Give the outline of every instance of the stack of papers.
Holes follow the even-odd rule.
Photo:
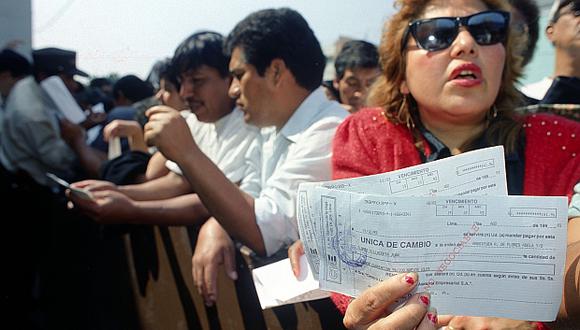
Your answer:
[[[383,174],[353,179],[303,184],[299,188],[297,209],[300,234],[309,264],[322,289],[356,296],[369,287],[395,274],[412,271],[419,273],[420,281],[417,291],[430,291],[433,304],[441,314],[502,317],[526,320],[551,321],[556,318],[561,299],[567,235],[567,198],[561,197],[507,196],[503,147],[494,147],[466,153],[445,159]]]

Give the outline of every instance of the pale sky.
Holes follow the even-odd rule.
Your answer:
[[[155,61],[172,55],[177,45],[189,35],[200,30],[212,30],[227,35],[237,22],[256,10],[267,8],[290,7],[301,13],[315,32],[323,48],[332,45],[340,35],[365,40],[378,44],[385,20],[394,12],[392,0],[216,0],[209,1],[182,0],[32,0],[32,48],[39,48],[53,46],[78,51],[77,66],[94,77],[115,73],[122,75],[133,74],[145,78]],[[543,33],[547,21],[545,11],[541,19],[540,38],[534,59],[528,66],[522,82],[527,83],[539,80],[553,72],[553,50]]]
[[[370,41],[378,45],[384,21],[393,13],[392,0],[342,0],[338,1],[320,0],[215,0],[211,1],[175,0],[32,0],[33,49],[54,46],[77,51],[77,66],[91,75],[98,76],[114,72],[121,74],[135,74],[144,78],[156,60],[171,56],[177,45],[189,35],[199,30],[213,30],[225,35],[242,19],[252,12],[266,8],[289,7],[301,13],[309,23],[323,47],[330,45],[341,35]]]

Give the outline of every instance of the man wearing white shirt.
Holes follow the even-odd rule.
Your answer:
[[[579,81],[580,77],[580,39],[578,29],[580,22],[580,1],[576,0],[555,0],[549,14],[549,22],[545,32],[555,49],[555,64],[553,76],[543,78],[542,80],[527,85],[522,88],[522,92],[528,96],[540,100],[544,99],[548,91],[554,82],[554,77],[563,77],[571,79],[575,82],[576,94],[580,91]],[[568,103],[564,101],[557,103]]]
[[[6,102],[3,122],[0,130],[5,166],[9,171],[30,177],[40,186],[46,187],[54,186],[53,182],[46,177],[46,172],[52,172],[69,178],[78,175],[79,170],[75,168],[77,161],[88,176],[96,176],[101,162],[105,159],[105,155],[87,146],[84,139],[84,131],[81,127],[61,118],[63,109],[59,109],[56,103],[46,91],[42,89],[40,83],[46,79],[56,76],[67,86],[63,93],[74,93],[78,87],[74,79],[74,75],[89,76],[85,73],[76,68],[76,52],[55,48],[45,48],[33,51],[33,75],[20,80],[14,85]]]
[[[244,177],[246,170],[246,166],[244,157],[251,143],[257,138],[259,133],[258,129],[245,123],[243,119],[243,112],[238,108],[234,108],[231,112],[227,114],[213,123],[206,123],[199,121],[195,115],[186,111],[182,112],[196,143],[204,153],[221,169],[224,174],[231,182],[240,183]],[[174,161],[166,160],[166,167],[171,171],[179,175],[183,175],[182,171]]]
[[[178,46],[172,64],[174,71],[180,73],[181,81],[180,94],[192,111],[182,111],[182,115],[194,140],[206,157],[222,171],[227,179],[236,184],[241,181],[246,171],[246,163],[244,156],[252,142],[258,136],[258,130],[244,122],[241,110],[234,107],[234,102],[228,95],[228,88],[231,80],[227,67],[230,58],[223,53],[223,37],[217,33],[205,31],[193,34]],[[187,225],[203,223],[210,215],[182,173],[178,165],[171,161],[166,161],[166,167],[171,171],[162,177],[132,185],[116,186],[109,182],[92,180],[77,182],[73,186],[90,190],[95,198],[94,202],[80,200],[70,196],[76,206],[97,221],[103,223],[119,223],[173,225]],[[166,106],[158,108],[181,116],[176,110]]]
[[[31,73],[31,65],[25,57],[14,51],[6,48],[0,51],[0,128],[1,130],[4,114],[4,106],[10,92],[16,83]],[[1,146],[0,149],[0,164],[4,171],[4,167],[8,162],[4,157]],[[1,135],[0,137],[0,145],[1,143]]]
[[[147,142],[157,146],[164,155],[178,164],[213,217],[201,227],[193,260],[194,283],[203,294],[207,304],[214,304],[217,294],[216,277],[217,265],[223,262],[231,278],[236,278],[233,262],[233,245],[228,233],[262,255],[270,255],[298,238],[295,210],[296,189],[301,182],[327,180],[331,177],[331,143],[335,130],[347,113],[337,102],[327,100],[320,86],[326,59],[314,34],[302,16],[293,10],[284,8],[265,10],[254,13],[238,23],[227,39],[226,48],[231,54],[230,69],[233,79],[229,92],[243,112],[245,121],[262,129],[261,139],[253,144],[248,155],[249,165],[247,174],[239,187],[231,183],[204,155],[193,139],[183,118],[160,109],[149,111],[150,120],[144,129]]]

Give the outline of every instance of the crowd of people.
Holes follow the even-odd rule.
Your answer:
[[[256,258],[272,261],[288,254],[296,276],[300,273],[297,260],[303,253],[296,221],[296,193],[299,183],[372,175],[441,159],[472,150],[499,145],[504,145],[509,195],[567,196],[569,201],[568,241],[563,297],[556,324],[580,324],[580,218],[580,123],[573,119],[580,103],[580,1],[555,0],[546,33],[555,48],[556,62],[553,76],[519,90],[518,80],[532,57],[539,32],[538,9],[534,0],[396,0],[397,12],[387,21],[379,47],[361,39],[346,42],[335,59],[335,79],[323,82],[326,59],[311,27],[299,13],[289,8],[260,10],[245,17],[226,37],[211,31],[197,31],[178,45],[172,58],[160,61],[146,82],[131,74],[114,82],[100,77],[84,87],[74,76],[89,76],[76,67],[76,52],[55,48],[33,50],[31,63],[10,48],[0,52],[0,154],[2,190],[11,219],[7,219],[3,250],[10,280],[2,287],[13,317],[28,328],[79,327],[63,323],[66,318],[52,318],[49,306],[65,282],[59,279],[70,265],[50,262],[66,249],[72,235],[79,241],[89,231],[98,236],[115,230],[124,233],[133,226],[185,226],[193,230],[191,267],[194,284],[207,306],[215,305],[219,294],[218,273],[221,266],[232,281],[239,279],[238,247],[250,248]],[[427,291],[414,294],[405,306],[389,314],[390,305],[413,290],[420,280],[415,272],[388,277],[355,299],[333,293],[334,315],[350,329],[381,329],[545,329],[551,325],[531,321],[459,316],[438,316]],[[66,87],[63,97],[73,97],[86,118],[78,123],[67,117],[61,103],[47,92],[46,80],[55,77]],[[65,190],[47,176],[50,172],[71,182],[72,190]],[[121,154],[111,157],[110,149],[115,139],[121,139]],[[567,108],[566,117],[549,112]],[[527,113],[538,106],[547,113]],[[89,192],[91,199],[74,191],[79,189]],[[71,226],[70,218],[84,219]],[[49,255],[43,250],[58,245]]]

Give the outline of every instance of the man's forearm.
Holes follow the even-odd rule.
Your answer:
[[[209,213],[199,198],[196,194],[188,194],[169,199],[148,201],[138,201],[134,202],[136,211],[129,221],[132,224],[163,225],[194,225],[202,223],[209,217]]]
[[[233,236],[261,255],[266,253],[261,232],[256,222],[254,210],[254,199],[250,196],[239,189],[234,183],[230,182],[227,178],[213,162],[198,148],[194,148],[192,151],[184,155],[177,161],[191,185],[211,214],[231,236]]]
[[[191,187],[187,179],[180,175],[173,173],[168,173],[167,175],[150,181],[146,181],[138,184],[119,186],[119,190],[124,194],[136,201],[148,201],[166,199],[175,197],[192,192]]]
[[[75,152],[79,160],[81,165],[90,177],[97,178],[99,177],[99,172],[101,165],[107,158],[106,154],[85,144],[83,139],[83,141],[78,143],[74,143],[71,147]]]

